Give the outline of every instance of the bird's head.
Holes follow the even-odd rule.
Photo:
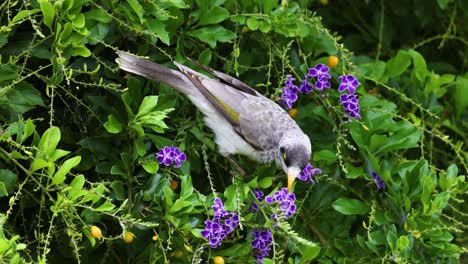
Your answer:
[[[296,132],[285,133],[280,141],[278,152],[279,152],[279,157],[283,170],[287,173],[288,177],[288,191],[290,190],[295,180],[300,173],[303,169],[309,162],[311,155],[311,145],[309,137],[300,131]]]

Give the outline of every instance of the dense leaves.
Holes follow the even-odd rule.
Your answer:
[[[144,1],[79,0],[2,1],[0,9],[0,263],[82,262],[87,263],[204,263],[213,260],[228,263],[254,263],[257,259],[267,263],[454,263],[467,261],[467,195],[468,39],[468,3],[460,0],[363,1],[189,0]],[[115,61],[117,50],[129,51],[170,67],[174,60],[192,67],[187,57],[239,78],[273,100],[289,99],[296,121],[311,139],[314,153],[309,170],[320,168],[322,173],[311,172],[294,186],[294,195],[286,193],[286,176],[272,164],[259,164],[242,156],[234,156],[247,175],[239,177],[236,166],[217,153],[213,133],[205,126],[201,115],[187,98],[169,87],[119,70]],[[304,92],[282,97],[285,86],[300,89]],[[332,88],[317,89],[318,78]],[[327,78],[319,78],[317,70],[325,70]],[[325,68],[330,56],[335,56],[329,68]],[[360,118],[345,118],[351,112]]]

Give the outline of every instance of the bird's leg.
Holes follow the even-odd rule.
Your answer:
[[[241,176],[245,176],[246,174],[246,173],[235,160],[228,155],[227,157],[226,155],[227,160],[232,164],[230,165],[233,165],[235,169]]]

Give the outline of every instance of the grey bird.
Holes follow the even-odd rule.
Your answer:
[[[288,190],[290,190],[296,178],[309,161],[311,156],[311,146],[310,139],[284,109],[243,82],[226,74],[211,69],[193,60],[191,62],[214,77],[209,77],[179,63],[173,62],[179,70],[174,70],[142,58],[123,52],[117,52],[119,57],[116,61],[121,69],[170,86],[186,95],[204,115],[204,122],[215,132],[215,141],[218,146],[220,154],[228,158],[232,154],[240,154],[248,156],[261,163],[265,163],[273,161],[288,174]]]

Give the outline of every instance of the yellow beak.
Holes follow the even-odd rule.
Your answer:
[[[289,193],[291,189],[294,182],[296,178],[294,175],[290,174],[288,174],[288,181],[287,188]]]
[[[300,173],[302,171],[298,168],[292,167],[290,169],[289,167],[287,171],[288,177],[288,183],[287,187],[289,193],[291,189],[295,180]]]

